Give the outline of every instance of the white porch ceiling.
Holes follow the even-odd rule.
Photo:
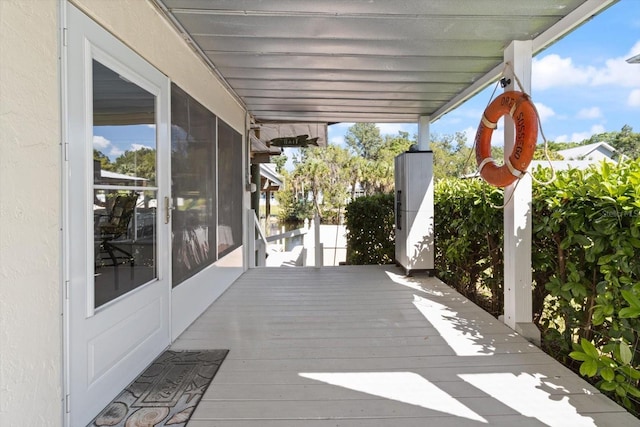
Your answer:
[[[537,52],[618,0],[273,0],[154,0],[247,108],[258,122],[288,121],[297,122],[417,122],[419,116],[426,115],[436,119],[496,79],[502,67],[503,50],[512,40],[532,40]]]

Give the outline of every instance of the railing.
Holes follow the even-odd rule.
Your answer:
[[[316,215],[309,225],[309,220],[305,220],[304,226],[299,229],[293,230],[276,235],[270,236],[267,238],[267,242],[275,242],[299,236],[303,236],[302,243],[302,251],[300,255],[301,263],[302,266],[314,266],[319,267],[323,265],[323,245],[320,240],[320,221],[318,215]],[[313,234],[309,232],[312,227],[314,231]]]
[[[336,229],[335,243],[327,241],[327,231],[323,231],[324,241],[330,244],[326,248],[321,238],[321,224],[317,214],[311,222],[307,220],[302,228],[297,229],[266,237],[254,210],[248,209],[248,221],[250,233],[248,244],[249,257],[249,268],[262,267],[268,265],[274,266],[287,265],[310,266],[320,267],[324,265],[324,256],[328,255],[329,259],[333,258],[333,262],[330,261],[329,265],[335,265],[338,250],[347,248],[337,245],[338,229]],[[285,241],[297,237],[302,237],[302,248],[298,248],[292,252],[269,252],[270,262],[266,263],[267,245]],[[330,254],[325,254],[326,249]],[[281,246],[287,247],[286,243]]]
[[[247,220],[249,232],[248,244],[249,260],[249,268],[262,267],[266,266],[266,252],[267,240],[260,226],[260,224],[255,212],[253,209],[248,209],[247,214]]]
[[[280,266],[286,263],[288,265],[303,266],[308,265],[306,258],[307,247],[309,243],[308,232],[308,222],[305,220],[305,225],[301,228],[285,232],[267,237],[267,242],[271,244],[276,244],[282,250],[268,253],[271,258],[267,261],[267,266]],[[286,241],[300,237],[302,239],[296,239],[302,244],[290,248]]]
[[[298,229],[288,231],[277,235],[273,235],[266,238],[267,243],[270,243],[291,238],[299,236],[304,236],[308,232],[307,228],[303,227]]]

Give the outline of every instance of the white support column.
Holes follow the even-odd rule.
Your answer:
[[[532,269],[531,264],[532,217],[531,213],[532,189],[531,176],[527,175],[505,189],[504,195],[505,201],[509,200],[504,210],[504,323],[534,343],[540,344],[540,332],[533,323],[532,302]],[[512,65],[505,72],[507,78],[511,81],[504,90],[521,90],[531,94],[532,41],[514,41],[505,49],[504,60]],[[504,145],[505,158],[509,156],[514,146],[514,127],[512,119],[505,116]],[[514,76],[514,72],[523,87],[519,87]]]
[[[246,240],[246,247],[247,251],[246,258],[247,264],[244,266],[247,268],[256,268],[256,237],[255,239],[256,228],[254,211],[250,208],[246,210],[246,231],[247,235]]]
[[[321,242],[320,231],[320,218],[317,212],[315,213],[314,220],[314,261],[314,265],[317,269],[323,266],[323,246]]]
[[[430,128],[429,130],[430,122],[430,116],[420,116],[418,124],[418,151],[428,151],[430,148]]]

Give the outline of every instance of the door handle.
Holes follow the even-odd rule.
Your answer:
[[[175,209],[176,208],[172,205],[171,200],[168,196],[164,196],[165,212],[165,224],[169,224],[169,223],[171,219],[171,211]]]

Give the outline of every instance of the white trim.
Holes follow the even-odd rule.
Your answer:
[[[59,60],[60,108],[61,152],[60,151],[62,169],[61,180],[60,220],[61,224],[60,242],[61,252],[60,291],[61,299],[62,346],[61,359],[62,366],[61,375],[62,394],[64,398],[61,402],[62,426],[70,427],[70,374],[71,370],[70,361],[70,340],[69,333],[70,329],[69,318],[70,307],[69,290],[70,271],[69,228],[69,220],[66,205],[69,196],[68,127],[68,102],[67,95],[68,91],[67,62],[68,45],[67,24],[67,0],[59,0],[58,12],[59,24],[59,46],[60,56]]]
[[[64,410],[64,425],[86,425],[111,399],[164,349],[170,344],[170,262],[168,240],[169,226],[164,224],[162,215],[156,215],[157,245],[157,280],[149,282],[98,309],[94,308],[94,261],[93,214],[92,203],[94,190],[92,152],[93,148],[92,83],[93,54],[97,54],[105,65],[116,68],[116,72],[148,91],[156,100],[157,175],[159,180],[156,194],[159,201],[168,195],[170,140],[168,89],[170,80],[152,65],[114,37],[92,19],[71,4],[63,4],[61,11],[68,23],[67,48],[63,54],[66,70],[63,83],[65,143],[69,142],[68,161],[63,167],[64,197],[62,201],[64,250],[65,288],[68,281],[69,299],[65,305],[64,355],[65,371],[65,405],[69,404],[69,411]]]
[[[531,175],[525,174],[520,179],[504,188],[505,205],[503,212],[504,226],[503,252],[504,260],[504,313],[503,320],[505,324],[534,342],[539,343],[540,339],[538,329],[533,325],[531,252],[532,244],[532,214],[531,210],[532,192],[532,182]],[[516,76],[522,91],[531,93],[532,41],[512,41],[504,51],[504,60],[512,65],[505,72],[512,82],[503,90],[507,91],[515,90]],[[505,163],[509,166],[509,156],[515,146],[515,128],[511,117],[506,115],[504,130],[504,147]]]
[[[495,163],[494,159],[492,157],[488,157],[484,159],[483,159],[481,163],[478,166],[478,173],[481,173],[483,168],[489,163]]]
[[[519,179],[526,173],[524,172],[519,170],[514,167],[511,162],[509,157],[508,157],[506,158],[505,159],[505,164],[513,176]]]

